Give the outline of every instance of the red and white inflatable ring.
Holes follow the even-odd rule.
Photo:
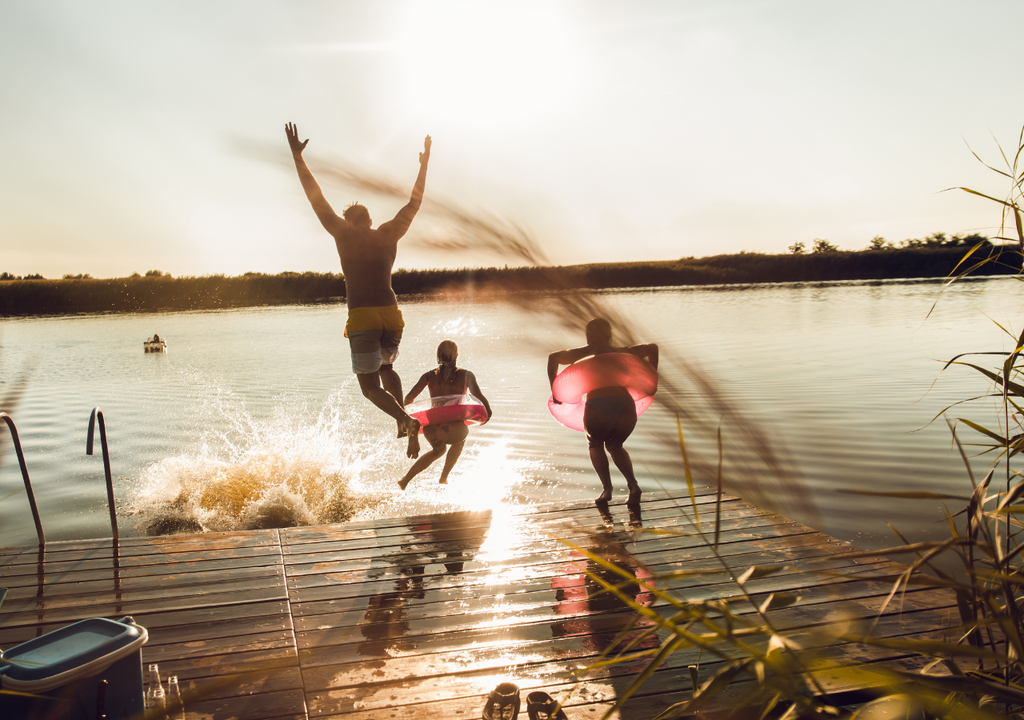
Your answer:
[[[420,421],[422,427],[428,425],[455,422],[463,422],[467,425],[479,424],[485,421],[488,416],[485,408],[479,399],[467,393],[465,394],[438,396],[430,398],[430,407],[409,413],[412,417]]]

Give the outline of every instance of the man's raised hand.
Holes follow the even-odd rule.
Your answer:
[[[429,160],[430,152],[432,141],[430,135],[426,135],[424,143],[424,151],[419,154],[419,160],[421,164],[426,164]]]
[[[286,124],[286,133],[291,151],[294,157],[302,156],[301,155],[309,140],[307,140],[300,142],[298,138],[297,128],[294,124],[290,122]]]

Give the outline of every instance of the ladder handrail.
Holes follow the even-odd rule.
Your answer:
[[[107,491],[108,507],[110,516],[113,538],[116,542],[119,538],[110,464],[104,417],[101,408],[97,406],[93,410],[90,417],[87,438],[86,455],[93,455],[94,435],[94,427],[98,417],[99,423],[101,445]]]
[[[6,423],[10,430],[18,459],[27,495],[35,524],[40,547],[45,546],[45,539],[40,518],[30,480],[18,432],[15,423],[9,414],[5,412],[0,412],[0,418]]]

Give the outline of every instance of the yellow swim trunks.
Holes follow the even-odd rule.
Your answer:
[[[397,305],[390,306],[362,307],[349,309],[344,335],[350,340],[353,372],[357,374],[375,373],[384,365],[390,366],[396,360],[404,326],[403,316]]]

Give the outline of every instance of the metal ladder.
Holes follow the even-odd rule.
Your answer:
[[[86,454],[93,455],[94,437],[94,430],[98,419],[106,484],[108,505],[113,538],[116,542],[119,538],[107,440],[103,412],[99,407],[95,407],[91,413],[88,429]],[[45,546],[45,538],[22,447],[17,429],[12,417],[7,412],[0,412],[0,417],[10,429],[26,491],[36,529],[40,547]]]

